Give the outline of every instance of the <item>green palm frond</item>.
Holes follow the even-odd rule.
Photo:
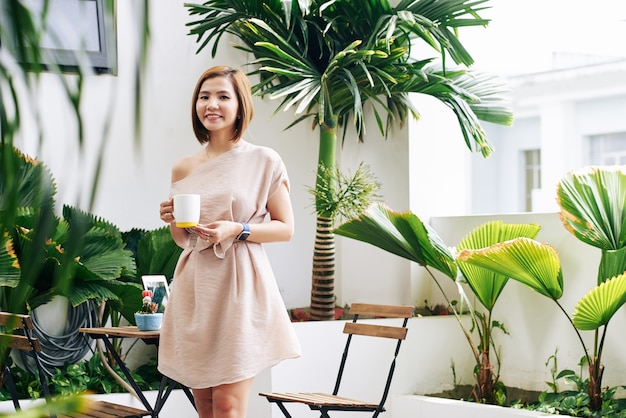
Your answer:
[[[601,283],[578,301],[573,316],[573,322],[576,328],[580,330],[595,330],[602,326],[606,326],[617,310],[623,306],[626,301],[626,274],[621,274]]]
[[[410,212],[394,212],[382,203],[374,203],[363,213],[356,218],[344,223],[334,230],[335,234],[368,243],[391,253],[415,262],[422,266],[430,266],[440,271],[452,279],[456,279],[457,269],[453,255],[433,229],[421,221],[417,216]]]
[[[125,270],[134,273],[135,271],[135,264],[131,251],[125,249],[125,244],[120,237],[111,234],[111,230],[98,227],[92,227],[83,237],[83,242],[81,246],[80,259],[76,261],[90,272],[84,278],[88,280],[92,279],[101,280],[114,280],[121,276]]]
[[[563,295],[563,277],[559,258],[555,249],[549,245],[527,238],[517,238],[512,240],[496,244],[487,248],[471,250],[467,248],[458,254],[457,260],[490,270],[518,281],[526,285],[541,294],[556,301]]]
[[[97,282],[86,282],[78,280],[75,282],[77,286],[72,286],[63,296],[67,297],[70,304],[75,307],[90,300],[95,301],[96,305],[104,301],[113,300],[120,300],[119,296],[114,292],[105,286]]]
[[[599,284],[607,279],[615,276],[621,274],[626,271],[626,246],[617,250],[601,250],[601,257],[598,270],[597,283]]]
[[[458,251],[469,250],[477,250],[520,237],[535,238],[541,227],[535,224],[506,224],[501,221],[493,221],[482,225],[474,229],[466,236],[462,239],[457,248]],[[467,282],[478,299],[487,310],[491,311],[508,280],[508,276],[494,272],[462,260],[457,257],[457,263]]]
[[[7,225],[14,222],[14,218],[10,218],[9,215],[15,216],[18,212],[31,208],[54,207],[54,199],[57,189],[53,176],[49,168],[39,161],[30,157],[14,147],[2,154],[6,159],[1,163],[14,167],[9,176],[0,175],[0,216],[2,224]],[[7,147],[0,143],[0,148],[6,149]]]
[[[164,275],[171,280],[177,262],[180,255],[183,250],[172,239],[169,226],[165,226],[154,230],[149,231],[138,241],[136,258],[137,266],[137,276],[160,274]]]
[[[6,233],[0,236],[0,286],[6,286],[11,288],[15,288],[18,285],[20,277],[20,272],[19,261],[13,247],[13,241],[9,235]]]
[[[242,43],[237,46],[254,56],[250,73],[259,77],[259,82],[253,86],[253,93],[281,100],[276,111],[294,108],[299,122],[312,116],[319,125],[336,119],[341,127],[354,126],[361,142],[365,135],[364,107],[369,104],[373,107],[379,130],[384,137],[392,123],[402,125],[409,115],[418,116],[407,94],[413,92],[430,94],[442,101],[454,111],[460,123],[466,146],[487,156],[493,151],[478,120],[504,124],[512,123],[512,113],[503,83],[492,77],[450,70],[446,68],[425,70],[425,66],[440,54],[449,54],[457,64],[470,65],[474,62],[457,37],[456,28],[468,26],[484,26],[489,22],[479,16],[486,0],[470,1],[466,0],[404,1],[392,8],[387,0],[348,0],[297,2],[270,1],[261,3],[249,0],[209,0],[202,5],[185,4],[194,20],[188,24],[191,35],[196,35],[201,49],[212,44],[213,57],[220,39],[226,33],[234,34]],[[426,42],[432,49],[435,55],[416,59],[412,55],[412,46],[417,39]]]
[[[587,167],[569,173],[560,180],[557,190],[558,202],[561,208],[560,216],[565,228],[580,240],[590,245],[607,250],[616,250],[626,246],[626,192],[626,170],[624,166],[605,166],[603,167]]]
[[[558,202],[561,208],[560,216],[565,228],[577,238],[585,243],[601,249],[602,255],[597,277],[598,283],[626,271],[626,204],[626,171],[624,166],[590,166],[569,173],[563,177],[559,183],[557,191]]]
[[[132,282],[123,282],[118,280],[102,282],[100,287],[107,289],[115,295],[115,297],[107,299],[107,306],[120,313],[129,323],[134,324],[134,313],[140,310],[142,303],[142,294],[143,286],[140,284]]]

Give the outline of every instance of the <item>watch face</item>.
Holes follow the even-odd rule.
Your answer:
[[[242,231],[238,237],[237,236],[237,240],[241,241],[245,240],[249,237],[250,233],[249,231]]]

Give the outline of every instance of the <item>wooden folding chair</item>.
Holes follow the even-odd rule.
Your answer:
[[[298,403],[307,405],[310,409],[319,411],[322,418],[330,418],[329,411],[355,411],[373,413],[373,418],[385,411],[384,405],[387,399],[395,368],[397,358],[402,341],[406,338],[408,319],[413,316],[414,306],[403,306],[381,305],[353,303],[349,312],[354,315],[352,321],[345,324],[343,332],[348,334],[334,388],[332,394],[318,393],[260,393],[259,395],[266,397],[269,402],[277,405],[286,418],[292,418],[285,406],[286,403]],[[341,382],[353,335],[396,339],[397,341],[381,399],[378,403],[367,402],[343,397],[338,395]],[[359,316],[378,317],[403,318],[401,326],[378,325],[358,322]]]
[[[3,329],[0,333],[0,347],[4,355],[4,348],[16,349],[30,352],[34,360],[37,372],[45,399],[49,403],[51,396],[46,373],[38,355],[41,351],[41,346],[37,338],[33,337],[32,332],[34,328],[33,323],[29,315],[24,315],[0,312],[0,325]],[[50,413],[50,418],[79,418],[96,417],[119,418],[135,418],[151,415],[148,411],[123,405],[116,404],[103,401],[97,401],[90,404],[90,410],[79,414],[65,415]],[[19,396],[9,367],[3,358],[3,369],[15,409],[20,410]]]

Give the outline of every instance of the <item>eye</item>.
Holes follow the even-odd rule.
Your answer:
[[[199,95],[198,99],[201,100],[207,100],[208,98],[208,96],[206,95]]]
[[[222,100],[227,100],[231,98],[227,95],[221,95],[220,98]]]

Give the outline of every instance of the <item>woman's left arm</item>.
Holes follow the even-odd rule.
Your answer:
[[[267,206],[270,217],[270,221],[263,223],[250,225],[250,235],[248,240],[261,243],[270,242],[288,241],[292,238],[294,231],[294,215],[289,193],[286,183],[282,183],[268,201]]]

